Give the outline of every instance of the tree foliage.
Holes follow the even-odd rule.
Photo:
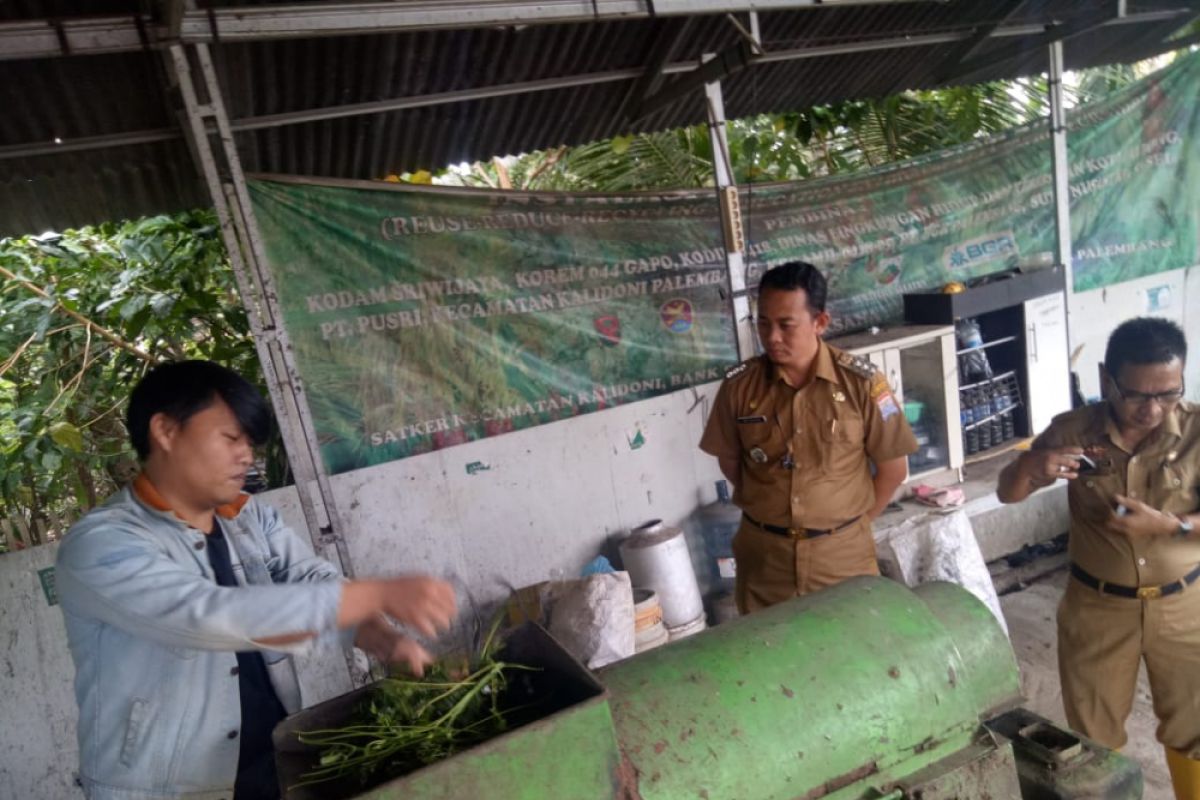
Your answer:
[[[792,112],[760,115],[726,123],[732,171],[738,184],[798,180],[849,172],[918,156],[1011,128],[1046,115],[1044,79],[1022,82],[999,82],[940,90],[907,92],[883,99],[846,101]],[[699,187],[713,184],[712,149],[706,126],[699,125],[677,130],[627,135],[576,147],[540,151],[511,159],[475,163],[465,170],[442,171],[437,182],[504,189],[611,192]]]
[[[129,390],[151,366],[165,359],[204,358],[220,361],[256,381],[259,369],[245,313],[237,296],[213,212],[196,212],[0,241],[0,351],[6,355],[0,367],[0,520],[31,532],[8,545],[35,544],[53,520],[71,519],[97,503],[127,480],[137,467],[122,420]]]
[[[1001,132],[1048,116],[1046,77],[922,91],[908,91],[882,99],[850,100],[796,111],[768,114],[726,122],[732,174],[738,184],[802,180],[856,171],[920,156]],[[691,188],[713,185],[712,149],[706,126],[699,125],[677,130],[626,135],[571,148],[558,148],[444,170],[431,178],[438,183],[502,189],[615,192]],[[1152,65],[1114,65],[1080,72],[1078,83],[1068,87],[1068,101],[1078,103],[1101,99],[1152,70]],[[431,174],[422,171],[412,181],[429,183]]]

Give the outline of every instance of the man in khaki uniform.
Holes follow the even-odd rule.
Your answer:
[[[795,261],[769,270],[759,285],[757,329],[765,354],[730,369],[718,392],[699,447],[717,458],[723,473],[735,488],[733,500],[745,513],[732,545],[737,567],[735,598],[740,612],[746,613],[862,575],[878,575],[871,521],[880,514],[906,475],[905,457],[917,449],[915,438],[885,379],[866,360],[832,348],[819,338],[828,326],[825,279],[813,265]]]
[[[1118,749],[1126,743],[1125,722],[1131,710],[1140,660],[1145,662],[1159,724],[1156,737],[1164,744],[1177,798],[1200,799],[1200,712],[1200,584],[1200,537],[1192,532],[1200,517],[1200,412],[1183,400],[1186,341],[1180,328],[1167,320],[1143,318],[1126,321],[1112,333],[1104,356],[1104,402],[1062,414],[1001,475],[997,494],[1003,502],[1017,502],[1061,477],[1069,480],[1071,578],[1058,612],[1059,668],[1069,725],[1107,746]]]

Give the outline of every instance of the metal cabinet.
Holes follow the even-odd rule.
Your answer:
[[[917,324],[952,324],[957,327],[961,348],[957,351],[965,456],[973,462],[1009,450],[1017,440],[1039,434],[1055,415],[1071,408],[1070,373],[1063,271],[1060,266],[1008,275],[992,276],[960,293],[909,293],[904,295],[905,319]]]
[[[938,478],[959,480],[964,457],[962,439],[954,328],[948,325],[908,325],[874,332],[867,332],[831,339],[829,344],[869,359],[887,379],[917,437],[919,450],[907,459],[909,480],[938,483]]]

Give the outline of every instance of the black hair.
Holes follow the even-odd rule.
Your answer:
[[[801,261],[794,261],[771,268],[762,277],[758,287],[759,295],[766,289],[786,291],[804,290],[809,309],[814,315],[825,311],[827,295],[827,282],[822,273],[812,264]]]
[[[190,360],[163,364],[148,372],[131,393],[126,421],[132,444],[141,459],[145,459],[150,453],[150,419],[161,412],[182,425],[193,416],[210,407],[218,397],[229,406],[244,432],[256,446],[264,444],[271,433],[272,414],[261,393],[244,378],[230,369],[209,361]]]
[[[1106,372],[1115,380],[1124,365],[1166,364],[1176,358],[1186,363],[1187,347],[1184,331],[1174,322],[1161,318],[1139,317],[1125,321],[1113,331],[1108,340],[1105,353],[1104,364]]]

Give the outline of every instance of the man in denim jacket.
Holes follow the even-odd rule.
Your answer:
[[[302,651],[318,637],[348,631],[358,645],[383,661],[404,663],[418,675],[431,660],[429,653],[394,627],[393,620],[429,637],[448,627],[455,613],[454,591],[446,582],[422,576],[347,582],[284,524],[275,510],[240,492],[256,446],[267,438],[271,415],[261,395],[240,376],[211,362],[189,361],[156,367],[133,391],[126,423],[144,469],[135,481],[72,527],[59,548],[56,575],[76,675],[82,784],[90,800],[136,800],[166,798],[259,800],[278,796],[270,734],[278,720],[301,706],[298,685],[289,654]]]

